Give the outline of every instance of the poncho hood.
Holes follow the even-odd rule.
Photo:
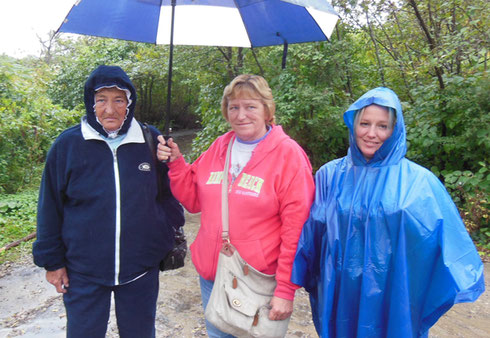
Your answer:
[[[90,75],[85,84],[84,91],[84,100],[86,111],[87,122],[98,132],[105,137],[109,136],[100,123],[96,119],[94,104],[95,104],[94,97],[97,90],[104,87],[116,87],[122,90],[128,90],[130,94],[129,102],[130,103],[127,109],[127,116],[121,128],[118,132],[118,135],[126,134],[128,130],[134,115],[134,111],[136,103],[137,97],[135,88],[128,76],[119,66],[111,66],[101,65],[94,70]]]
[[[352,158],[354,165],[379,166],[389,165],[398,163],[405,155],[407,150],[406,143],[406,133],[401,104],[399,98],[391,89],[383,87],[378,87],[367,92],[351,105],[344,114],[344,121],[349,130],[349,138],[350,144],[348,156]],[[396,113],[396,123],[392,134],[383,144],[374,155],[370,161],[366,160],[357,145],[354,130],[354,120],[357,112],[363,108],[372,104],[374,104],[394,109]]]

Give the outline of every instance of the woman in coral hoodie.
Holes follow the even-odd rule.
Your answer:
[[[225,88],[222,100],[222,113],[233,130],[221,136],[192,164],[186,163],[176,143],[171,138],[166,144],[161,136],[158,151],[159,160],[168,160],[172,192],[190,213],[201,213],[201,226],[196,239],[191,246],[192,260],[199,274],[204,309],[209,298],[216,272],[219,252],[222,244],[221,197],[221,185],[228,143],[233,142],[228,175],[229,184],[229,233],[231,242],[247,262],[262,273],[276,274],[277,285],[270,305],[269,320],[283,320],[291,316],[296,285],[290,282],[292,264],[299,237],[313,199],[314,187],[311,164],[302,148],[284,132],[282,128],[274,124],[275,105],[270,87],[262,77],[253,75],[239,75]],[[219,330],[206,322],[208,333],[211,337],[224,335]]]

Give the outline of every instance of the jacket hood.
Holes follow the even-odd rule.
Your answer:
[[[128,76],[119,66],[111,66],[101,65],[92,72],[85,83],[84,92],[84,101],[86,110],[87,122],[98,132],[105,137],[109,136],[100,123],[97,121],[94,106],[95,102],[94,98],[96,90],[105,87],[117,87],[122,90],[129,91],[130,95],[128,99],[129,104],[127,108],[127,114],[126,118],[117,134],[120,135],[125,134],[128,130],[134,115],[134,110],[137,97],[135,88]]]
[[[382,166],[396,164],[405,156],[407,148],[406,145],[406,132],[401,105],[399,98],[391,89],[383,87],[378,87],[367,92],[351,105],[343,115],[345,123],[349,130],[349,140],[350,144],[348,156],[352,158],[354,165],[371,166]],[[354,121],[357,111],[372,104],[376,104],[381,106],[390,107],[394,109],[396,113],[396,121],[392,135],[385,141],[381,147],[377,150],[372,159],[368,162],[364,157],[357,145],[354,130]]]

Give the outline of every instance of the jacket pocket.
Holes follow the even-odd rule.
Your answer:
[[[196,269],[200,276],[207,280],[214,281],[217,267],[218,257],[221,241],[217,240],[216,236],[210,236],[207,232],[200,228],[195,240],[190,246],[191,255],[192,261]]]

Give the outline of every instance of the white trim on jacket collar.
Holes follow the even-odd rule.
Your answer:
[[[146,143],[144,138],[143,133],[139,124],[135,118],[133,118],[130,126],[127,133],[126,133],[124,138],[120,144],[131,143]],[[82,116],[81,129],[82,135],[85,140],[100,140],[105,141],[103,137],[92,127],[87,122],[86,116]]]

